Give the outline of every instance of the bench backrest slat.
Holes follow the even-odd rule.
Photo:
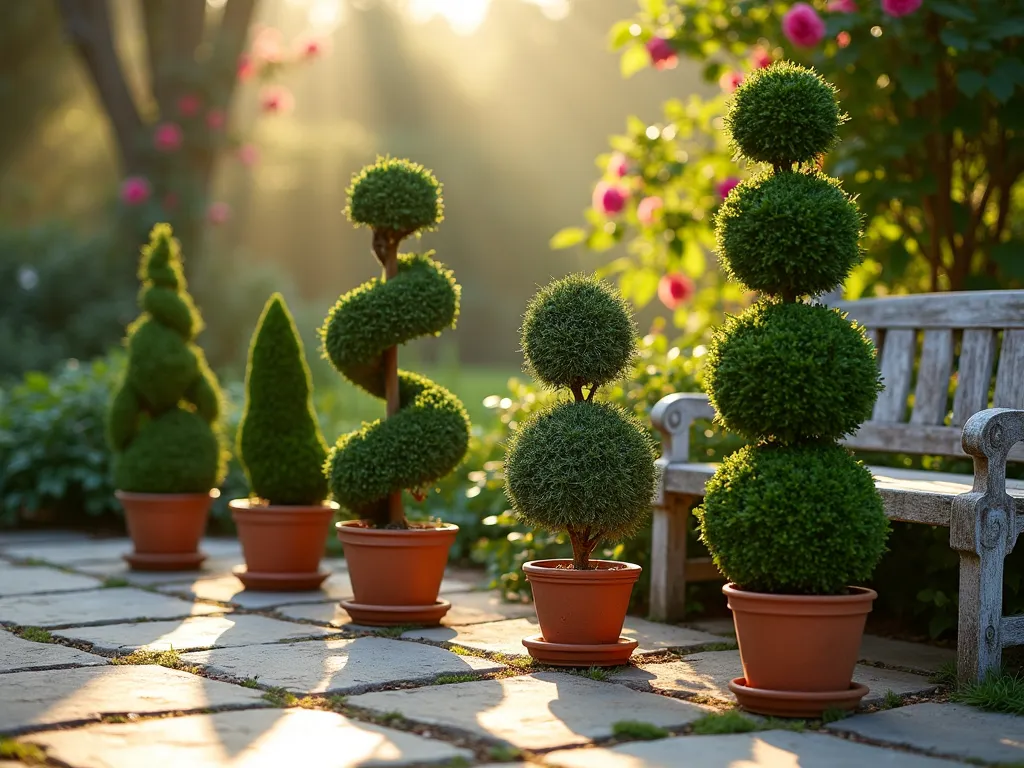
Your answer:
[[[1019,409],[1024,409],[1024,360],[1024,329],[1012,329],[1004,332],[993,402],[994,406]]]
[[[932,329],[924,332],[924,337],[916,387],[911,424],[924,425],[942,424],[946,414],[950,382],[954,359],[954,337],[951,329]]]

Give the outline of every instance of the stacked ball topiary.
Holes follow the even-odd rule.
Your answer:
[[[451,272],[425,254],[398,254],[398,246],[405,237],[435,228],[444,218],[441,185],[429,170],[407,160],[385,158],[357,173],[349,190],[349,205],[346,212],[353,223],[373,229],[373,251],[385,269],[385,279],[374,279],[341,296],[330,312],[321,331],[325,354],[339,372],[372,395],[389,401],[388,417],[339,438],[326,460],[329,485],[335,501],[378,528],[407,526],[400,504],[402,489],[422,489],[454,470],[468,450],[469,420],[462,404],[451,392],[420,375],[397,369],[396,346],[419,336],[438,335],[446,328],[455,326],[459,310],[460,289]]]
[[[268,505],[322,505],[327,495],[327,481],[323,469],[327,448],[313,409],[310,373],[295,324],[281,295],[275,292],[266,304],[250,349],[246,385],[246,405],[238,430],[237,453],[248,477],[253,494]]]
[[[574,400],[559,402],[535,415],[512,435],[505,460],[506,492],[516,512],[525,522],[548,530],[568,532],[573,548],[575,570],[590,570],[590,556],[600,540],[625,538],[637,529],[649,511],[656,478],[655,445],[642,425],[619,407],[592,399],[599,387],[624,375],[635,353],[636,330],[626,302],[606,285],[591,277],[575,275],[556,281],[540,291],[528,305],[522,330],[522,345],[530,372],[548,388],[571,390]]]
[[[704,506],[697,511],[703,539],[721,571],[741,589],[792,594],[841,594],[852,584],[867,579],[884,551],[889,525],[869,470],[836,443],[870,417],[881,384],[872,345],[861,329],[840,312],[804,300],[840,286],[860,258],[861,215],[838,181],[816,170],[810,163],[835,145],[843,120],[834,88],[812,71],[786,62],[755,72],[736,92],[726,123],[737,153],[752,161],[772,164],[772,168],[740,184],[723,203],[715,224],[719,256],[729,275],[764,297],[717,332],[710,348],[705,386],[722,424],[752,443],[727,459],[707,485]]]
[[[139,276],[143,284],[138,299],[144,313],[128,328],[128,361],[124,378],[112,401],[108,423],[108,437],[114,453],[115,486],[122,491],[157,494],[207,493],[221,483],[227,462],[221,441],[218,421],[221,408],[221,393],[216,379],[194,339],[202,327],[202,320],[186,289],[178,245],[168,224],[154,226],[149,244],[143,249]]]

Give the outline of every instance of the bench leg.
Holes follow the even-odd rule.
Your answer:
[[[967,551],[960,551],[957,675],[960,682],[973,682],[981,679],[990,671],[996,671],[1000,668],[1002,644],[1000,634],[1002,614],[1002,590],[1006,540],[1004,534],[984,538],[979,554]]]
[[[686,563],[687,529],[693,497],[667,493],[664,506],[655,508],[653,513],[651,551],[650,616],[655,621],[678,622],[684,620],[686,595]]]

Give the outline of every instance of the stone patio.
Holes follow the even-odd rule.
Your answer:
[[[44,750],[49,764],[83,768],[127,768],[137,766],[282,766],[310,754],[325,768],[364,766],[558,766],[586,768],[692,767],[923,768],[970,764],[1024,764],[1024,720],[947,703],[927,677],[953,656],[948,650],[867,636],[855,677],[873,689],[861,713],[831,725],[809,724],[803,732],[772,730],[713,736],[691,734],[695,720],[734,707],[726,682],[742,673],[727,621],[673,627],[630,617],[623,632],[641,641],[632,665],[618,669],[574,672],[533,665],[520,639],[538,631],[531,605],[505,603],[479,587],[480,573],[450,571],[442,589],[452,607],[441,628],[380,630],[353,625],[337,601],[352,594],[344,561],[324,561],[333,574],[321,591],[275,594],[244,591],[230,570],[242,560],[236,541],[209,540],[202,547],[210,556],[203,570],[189,573],[131,573],[118,557],[131,548],[126,540],[91,540],[79,534],[0,534],[0,732]],[[626,719],[664,728],[663,737],[643,742],[615,736],[616,723]],[[891,690],[905,704],[892,710],[878,706]],[[123,661],[112,661],[134,651],[146,652]],[[0,768],[22,765],[0,759]]]

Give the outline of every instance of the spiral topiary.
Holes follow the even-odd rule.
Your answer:
[[[346,211],[352,223],[372,228],[374,253],[385,269],[385,277],[367,282],[339,298],[329,313],[321,330],[324,354],[341,374],[374,396],[388,401],[388,416],[340,437],[329,453],[325,466],[332,497],[348,511],[376,527],[406,528],[401,492],[405,488],[417,493],[450,472],[463,460],[469,441],[469,421],[463,405],[455,395],[426,378],[397,368],[397,345],[423,335],[438,335],[446,328],[455,326],[459,311],[460,288],[451,273],[427,254],[397,254],[402,239],[437,226],[443,220],[442,186],[425,167],[406,160],[381,158],[354,176]]]
[[[123,491],[143,493],[206,493],[221,483],[227,466],[220,433],[221,393],[216,379],[193,340],[202,328],[202,320],[186,289],[178,244],[169,225],[160,223],[153,228],[149,244],[143,249],[139,273],[142,286],[138,301],[144,313],[128,327],[128,360],[124,377],[112,399],[108,417],[108,439],[114,454],[114,474],[116,487]]]
[[[600,540],[625,538],[635,532],[648,513],[656,481],[655,444],[641,423],[617,406],[593,399],[599,387],[624,375],[635,353],[636,330],[627,303],[607,285],[591,277],[575,275],[551,283],[534,297],[527,308],[522,329],[522,345],[529,369],[545,386],[570,389],[574,400],[558,402],[538,413],[516,430],[509,443],[505,461],[506,493],[515,511],[526,523],[554,531],[567,531],[572,544],[574,570],[591,570],[590,556]]]
[[[327,481],[323,471],[327,448],[313,408],[311,377],[299,335],[283,297],[275,292],[266,303],[251,343],[247,368],[245,405],[237,436],[237,454],[248,478],[253,494],[268,505],[320,505],[327,497]]]
[[[739,186],[722,206],[715,222],[719,256],[729,275],[766,296],[716,332],[709,348],[705,387],[723,425],[754,443],[725,460],[707,486],[704,505],[696,511],[703,539],[720,570],[741,589],[792,594],[839,594],[853,582],[868,578],[884,551],[889,525],[869,470],[836,443],[870,416],[881,385],[872,345],[862,329],[837,310],[805,303],[802,299],[839,287],[860,257],[861,215],[838,181],[804,165],[834,146],[842,120],[834,89],[811,70],[783,62],[756,73],[737,89],[726,123],[737,150],[749,160],[771,163],[774,168]]]

